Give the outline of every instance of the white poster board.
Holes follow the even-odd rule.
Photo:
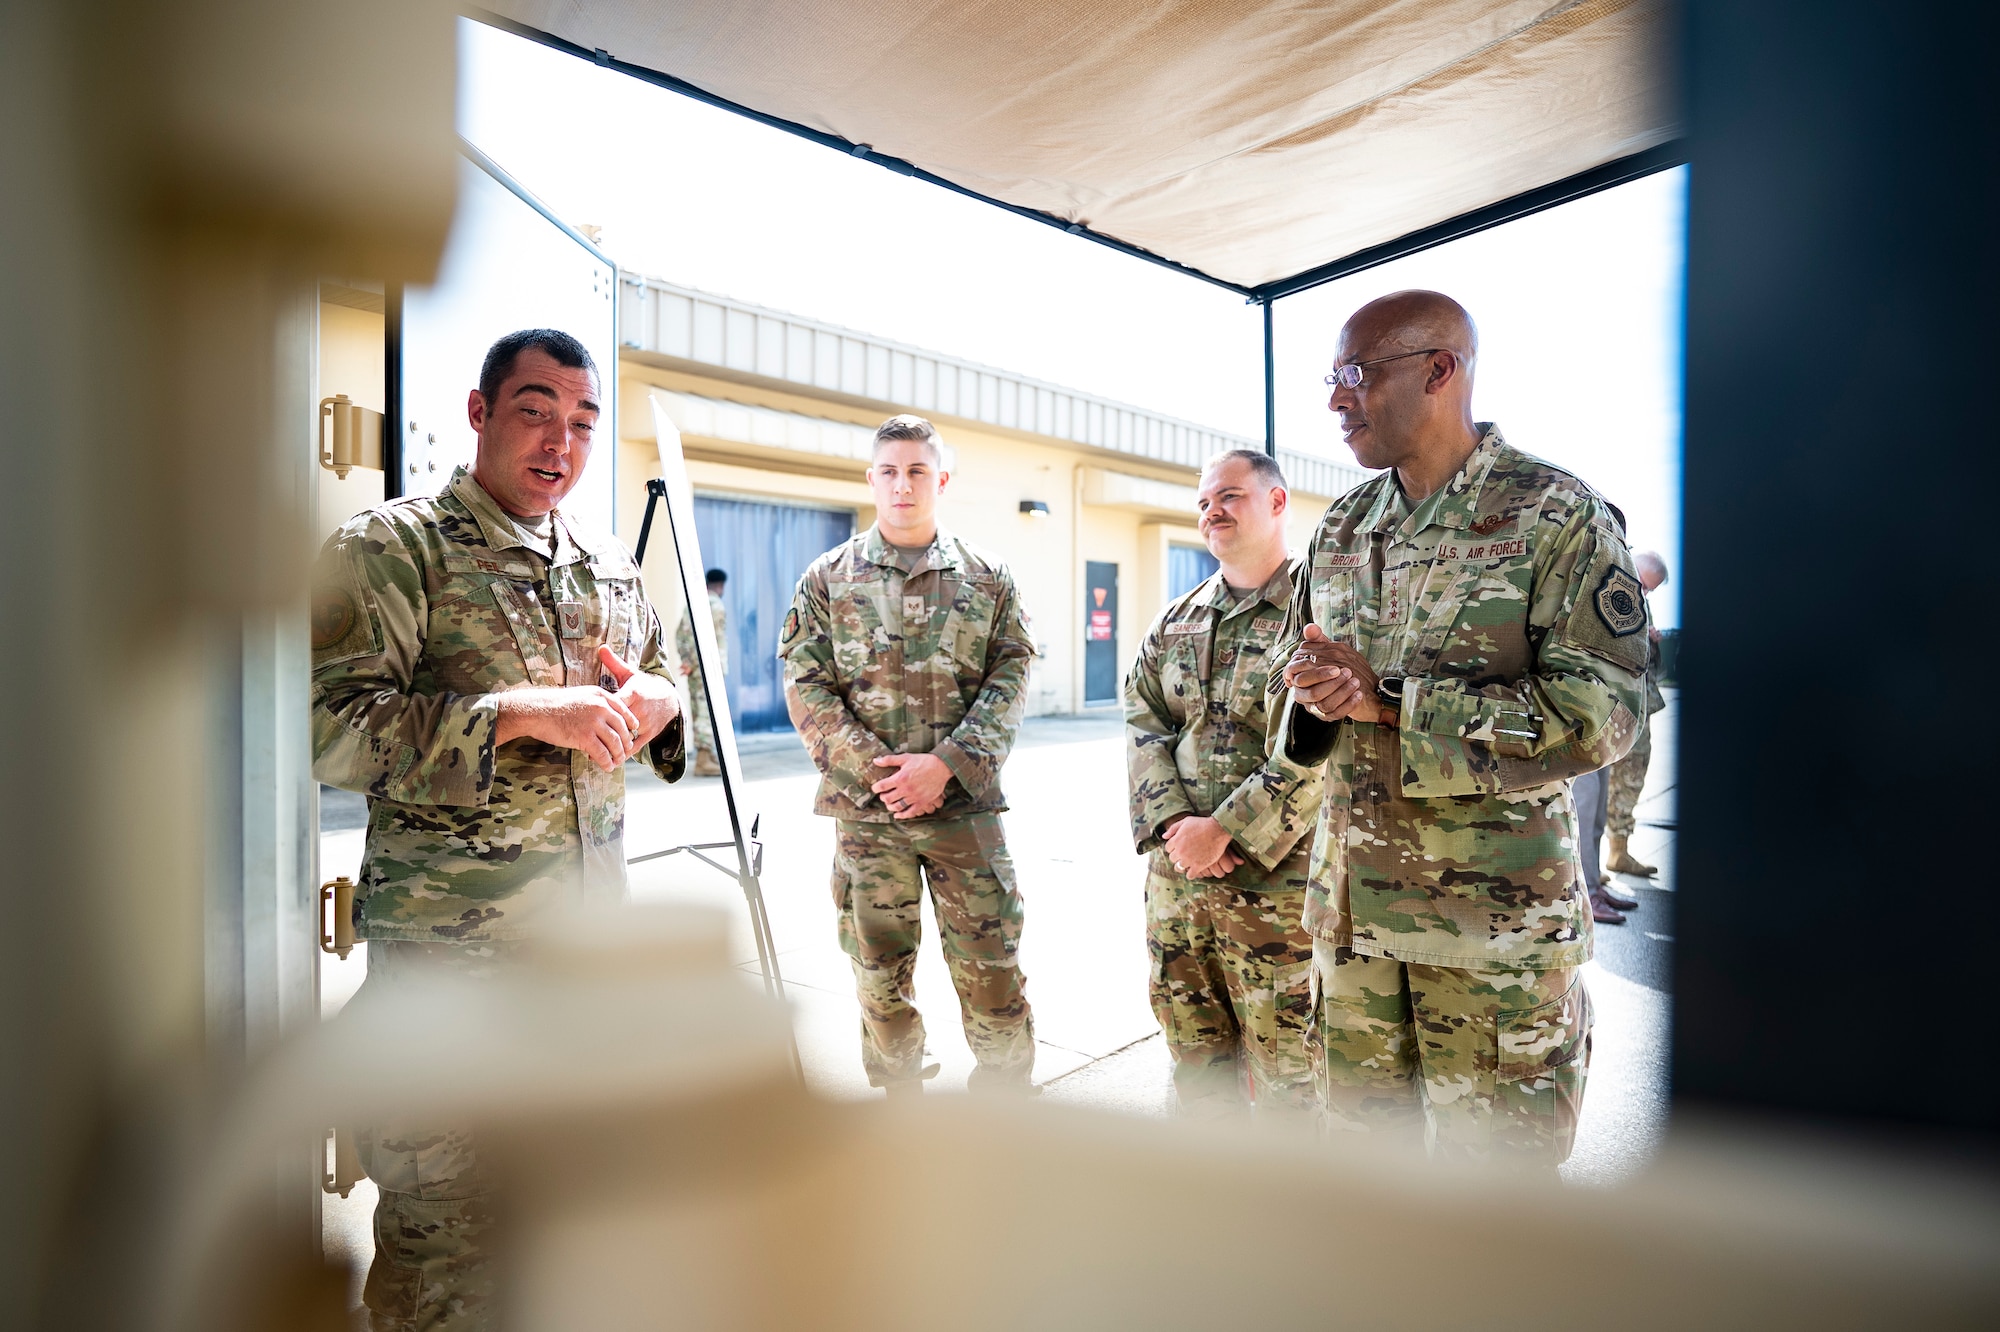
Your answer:
[[[605,531],[615,529],[616,457],[616,266],[585,239],[553,220],[543,207],[487,159],[461,155],[458,210],[435,285],[405,287],[401,302],[399,420],[389,424],[398,434],[400,461],[390,481],[391,494],[428,494],[443,488],[455,466],[472,462],[475,440],[467,418],[467,404],[489,345],[507,333],[530,327],[553,327],[577,337],[597,363],[603,394],[603,412],[595,437],[599,444],[562,509]]]

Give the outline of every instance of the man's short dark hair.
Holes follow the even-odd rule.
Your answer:
[[[727,573],[722,568],[708,568],[705,572],[705,584],[710,586],[727,583]]]
[[[927,443],[934,465],[943,467],[943,453],[942,442],[936,429],[927,419],[911,414],[899,414],[884,421],[876,430],[871,455],[885,443],[892,441],[913,440]]]
[[[493,404],[500,387],[512,371],[519,356],[527,350],[541,350],[563,367],[584,369],[596,376],[598,370],[587,348],[573,336],[553,328],[537,328],[516,331],[502,337],[492,344],[485,357],[480,375],[479,390],[489,406]]]
[[[1276,459],[1261,451],[1246,449],[1233,449],[1214,455],[1204,465],[1204,471],[1219,464],[1231,461],[1241,461],[1249,464],[1258,480],[1270,488],[1289,488],[1283,473]]]

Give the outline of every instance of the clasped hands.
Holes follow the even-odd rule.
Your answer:
[[[1394,724],[1396,711],[1384,706],[1378,694],[1379,676],[1358,651],[1348,644],[1331,641],[1318,625],[1310,624],[1305,627],[1303,640],[1284,668],[1283,679],[1298,704],[1323,721],[1350,720]]]
[[[875,766],[889,767],[895,771],[875,783],[870,788],[897,820],[921,817],[934,811],[942,805],[946,788],[953,775],[948,765],[933,753],[883,755],[873,760]]]
[[[1181,815],[1169,824],[1162,839],[1170,859],[1178,871],[1192,879],[1222,878],[1245,862],[1227,830],[1213,816]]]
[[[531,687],[508,690],[498,695],[499,712],[496,743],[528,736],[559,747],[579,750],[602,770],[613,771],[655,739],[681,714],[679,695],[672,683],[619,658],[608,645],[598,648],[597,659],[616,689],[590,685],[567,687]]]

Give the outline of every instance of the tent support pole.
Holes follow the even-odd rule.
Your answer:
[[[1266,298],[1259,302],[1262,309],[1264,402],[1266,431],[1264,447],[1267,455],[1276,459],[1277,451],[1275,435],[1276,426],[1273,300]]]

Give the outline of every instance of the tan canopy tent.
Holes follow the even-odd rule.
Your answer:
[[[1129,0],[871,0],[868,4],[767,0],[499,0],[491,5],[502,25],[851,151],[1183,268],[1260,299],[1282,295],[1348,261],[1519,199],[1498,220],[1669,164],[1678,130],[1669,51],[1674,8],[1664,0]]]

